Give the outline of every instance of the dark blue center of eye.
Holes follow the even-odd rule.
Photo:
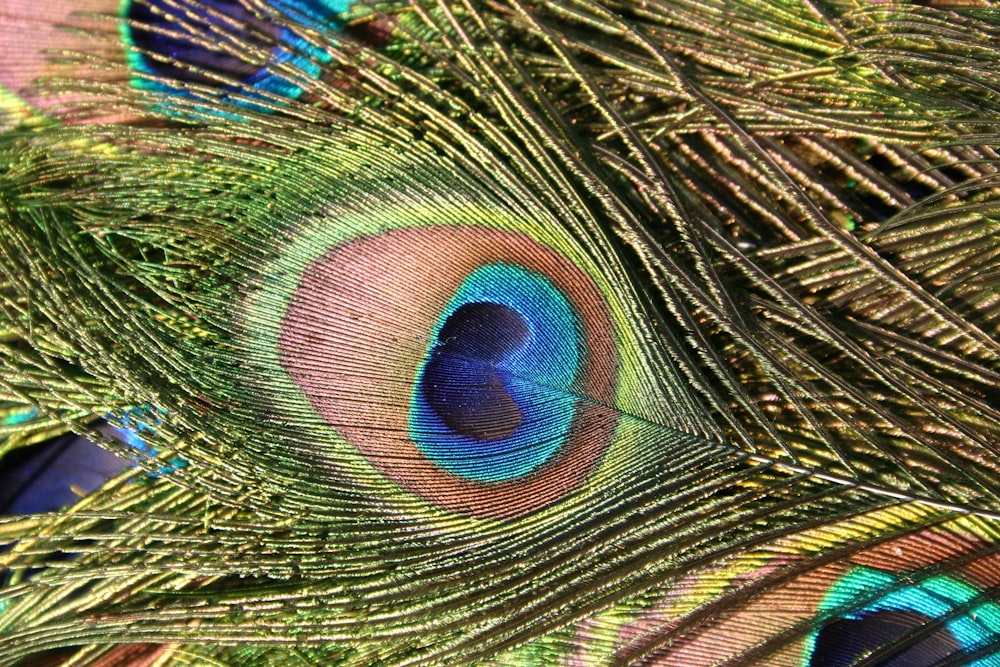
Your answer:
[[[518,350],[531,333],[524,318],[511,308],[499,304],[478,302],[462,305],[448,317],[438,334],[438,342],[425,366],[422,386],[425,400],[441,421],[455,433],[484,441],[495,441],[511,436],[523,422],[522,412],[506,388],[503,373],[496,367],[502,360]]]
[[[543,466],[570,440],[580,395],[575,385],[586,352],[576,315],[565,295],[544,276],[510,263],[485,264],[468,275],[445,306],[431,330],[434,335],[414,382],[409,414],[409,435],[419,451],[437,466],[466,480],[490,483],[522,478]]]
[[[229,78],[248,79],[261,69],[261,65],[247,62],[255,59],[227,54],[222,48],[223,42],[230,42],[233,47],[245,50],[237,41],[236,37],[268,52],[281,35],[280,28],[273,23],[256,17],[235,0],[203,0],[197,3],[173,3],[165,0],[132,1],[125,12],[125,17],[150,27],[131,26],[128,32],[131,44],[142,51],[170,59],[142,57],[143,69],[157,75],[195,83],[213,83],[208,73],[222,74]],[[195,39],[194,34],[205,34],[211,39],[207,44],[205,38]]]
[[[815,647],[808,667],[849,667],[860,663],[865,656],[882,655],[870,667],[934,667],[949,658],[961,654],[961,644],[943,623],[924,632],[920,628],[934,621],[931,617],[913,611],[884,610],[865,613],[858,619],[841,618],[823,627],[817,635]]]
[[[80,493],[89,493],[130,466],[129,462],[118,457],[85,438],[72,435],[65,435],[43,443],[13,450],[0,460],[0,515],[55,511],[80,499]]]

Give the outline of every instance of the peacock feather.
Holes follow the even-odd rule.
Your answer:
[[[991,3],[836,0],[355,0],[0,0],[0,451],[0,665],[357,665],[911,667],[1000,665],[1000,131],[1000,13]]]

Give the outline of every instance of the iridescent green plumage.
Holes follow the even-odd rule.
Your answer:
[[[887,665],[890,654],[916,654],[923,664],[993,664],[1000,652],[1000,524],[996,160],[998,18],[995,10],[833,2],[363,3],[327,22],[286,3],[150,0],[157,25],[124,5],[72,54],[13,49],[0,81],[10,87],[47,57],[60,63],[43,96],[19,89],[37,110],[5,114],[0,126],[1,415],[33,408],[29,422],[8,425],[7,449],[22,448],[64,422],[139,466],[55,514],[0,518],[9,580],[0,592],[1,665],[76,646],[79,665],[129,649],[167,664],[444,664]],[[193,45],[190,59],[118,43],[120,34],[157,35]],[[142,430],[145,452],[93,430],[100,418]]]

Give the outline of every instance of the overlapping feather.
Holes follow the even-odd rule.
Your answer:
[[[58,514],[3,518],[2,664],[19,664],[33,655],[126,665],[134,654],[166,664],[444,664],[887,665],[888,655],[912,649],[935,665],[945,630],[962,643],[943,664],[992,665],[1000,649],[1000,626],[995,627],[1000,476],[998,379],[996,81],[999,23],[994,9],[832,2],[443,2],[359,4],[334,28],[249,0],[245,10],[293,30],[304,60],[274,59],[236,23],[214,22],[228,49],[267,66],[303,93],[292,97],[218,74],[158,87],[134,84],[164,76],[135,71],[115,48],[116,25],[56,56],[63,68],[27,97],[39,111],[5,116],[0,155],[3,399],[35,408],[39,430],[59,421],[95,437],[94,419],[145,425],[152,456],[107,437],[101,443],[140,465]],[[443,256],[517,237],[580,265],[605,305],[617,384],[611,396],[564,389],[614,428],[591,427],[579,437],[608,440],[579,484],[523,511],[474,510],[485,498],[406,471],[416,457],[358,444],[358,430],[410,440],[396,425],[410,395],[384,394],[397,378],[375,348],[404,350],[433,333],[383,321],[379,304],[349,301],[318,331],[341,346],[304,345],[306,365],[337,368],[328,391],[377,416],[359,425],[299,384],[280,342],[289,307],[323,257],[360,239],[442,227],[471,234]],[[883,613],[925,616],[874,647],[823,653],[824,631]],[[392,272],[404,247],[393,245],[382,261],[399,304],[420,303],[429,288]],[[32,45],[6,57],[18,72],[45,59]],[[39,438],[22,426],[5,440],[11,448]],[[931,609],[913,589],[938,591],[944,611]],[[190,18],[201,3],[176,1],[177,16]],[[6,15],[28,17],[27,5],[15,1]],[[383,327],[398,341],[381,346]]]

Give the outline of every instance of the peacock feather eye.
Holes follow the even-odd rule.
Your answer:
[[[340,33],[343,15],[351,8],[351,0],[272,0],[257,7],[237,0],[87,0],[32,3],[25,0],[14,0],[4,7],[3,19],[8,38],[0,51],[0,112],[6,105],[4,87],[39,108],[72,118],[75,105],[83,104],[88,120],[126,120],[134,117],[100,108],[126,80],[132,87],[171,98],[194,98],[263,111],[302,97],[305,86],[323,75],[333,79],[339,75],[321,41],[303,36],[320,30],[331,36]],[[55,93],[38,94],[38,81],[62,81],[78,79],[73,85],[60,85]],[[153,105],[153,111],[176,119],[179,111]],[[56,46],[63,51],[58,56],[45,50]]]
[[[613,407],[619,365],[610,310],[594,278],[559,251],[523,233],[487,227],[442,225],[394,230],[357,238],[332,248],[307,266],[283,320],[280,347],[281,363],[317,412],[389,480],[437,504],[474,515],[517,515],[543,507],[570,493],[589,475],[610,442],[617,422]],[[351,367],[351,359],[369,359],[364,378]]]
[[[910,573],[892,573],[877,569],[859,566],[851,569],[833,584],[820,606],[820,611],[831,615],[829,620],[809,637],[807,644],[808,667],[847,667],[877,652],[881,657],[874,663],[879,667],[933,667],[949,659],[974,655],[976,650],[1000,639],[1000,606],[986,598],[987,592],[959,577],[938,575],[915,579]],[[994,664],[997,656],[967,663],[980,667]]]
[[[121,473],[129,467],[130,463],[87,439],[73,434],[67,434],[47,441],[13,450],[0,459],[0,515],[25,514],[56,511],[75,502],[82,496],[98,488],[109,479]]]
[[[804,532],[719,564],[717,568],[690,576],[649,597],[645,606],[627,613],[620,609],[601,620],[618,635],[607,652],[627,664],[681,664],[698,667],[716,664],[725,657],[742,656],[754,663],[792,667],[933,667],[940,664],[997,665],[1000,636],[1000,607],[995,600],[995,589],[1000,583],[1000,555],[983,547],[993,531],[988,523],[975,519],[952,521],[931,529],[911,530],[904,527],[915,515],[898,510],[874,512],[826,529]],[[829,558],[810,565],[812,553],[831,548],[845,550],[844,559]],[[583,628],[580,642],[597,646],[592,629]],[[899,536],[886,539],[883,535],[896,531]],[[858,546],[877,535],[867,546]]]
[[[27,427],[33,419],[39,422],[25,443],[8,436],[0,460],[0,515],[25,514],[56,511],[69,506],[113,478],[145,461],[149,462],[161,453],[143,439],[162,418],[155,410],[132,408],[117,416],[105,415],[106,419],[90,423],[92,438],[103,437],[119,441],[123,446],[121,451],[112,452],[86,437],[66,432],[62,427],[54,437],[47,437],[45,423],[50,418],[31,406],[13,406],[0,411],[0,427]],[[170,473],[186,466],[186,462],[177,457],[158,465],[156,471],[148,473],[151,477]]]
[[[574,311],[562,293],[545,276],[517,265],[499,263],[482,266],[467,277],[434,326],[433,343],[418,373],[410,411],[410,434],[418,449],[440,467],[466,479],[488,482],[524,477],[549,460],[569,435],[577,400],[567,393],[575,380],[580,363],[580,339]],[[532,418],[544,412],[544,419]]]
[[[184,83],[222,86],[235,94],[250,90],[296,99],[304,90],[286,74],[279,73],[276,66],[291,66],[307,77],[315,78],[330,58],[323,50],[313,46],[291,29],[253,12],[237,0],[213,0],[209,2],[192,2],[188,0],[123,0],[118,13],[125,20],[119,25],[129,62],[137,74],[133,78],[134,85],[159,91],[184,94]],[[281,0],[270,3],[275,8],[297,18],[306,26],[336,26],[336,17],[349,9],[350,2],[342,0]]]
[[[245,284],[245,295],[234,311],[239,332],[235,349],[258,382],[247,404],[264,422],[280,424],[281,447],[260,450],[260,456],[291,455],[304,466],[323,468],[326,487],[302,486],[319,499],[333,493],[377,499],[377,507],[422,505],[474,518],[511,519],[551,509],[564,500],[613,492],[613,478],[622,468],[655,459],[669,466],[666,451],[639,447],[633,434],[643,429],[686,443],[694,440],[671,424],[689,416],[665,404],[649,365],[634,304],[608,277],[621,270],[558,224],[548,211],[521,205],[531,197],[519,189],[506,197],[483,196],[470,176],[445,170],[432,151],[387,170],[377,164],[377,153],[396,150],[393,144],[370,144],[364,134],[349,132],[341,138],[355,149],[322,173],[303,172],[296,155],[273,169],[266,184],[273,200],[287,203],[280,219],[268,207],[248,211],[247,228],[270,229],[269,242],[250,244],[259,255],[225,283]],[[375,211],[368,204],[373,192],[393,193]]]

